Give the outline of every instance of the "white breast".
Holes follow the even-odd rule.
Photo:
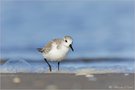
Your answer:
[[[43,54],[44,58],[48,59],[46,60],[55,61],[59,61],[63,60],[66,56],[69,50],[70,49],[64,46],[62,46],[59,50],[56,45],[53,45],[53,46],[50,52],[46,54],[44,52]]]

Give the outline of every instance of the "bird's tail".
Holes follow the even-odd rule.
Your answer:
[[[37,48],[38,51],[42,53],[43,52],[42,48]]]

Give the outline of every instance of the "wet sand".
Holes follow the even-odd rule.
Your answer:
[[[83,76],[79,75],[79,76],[72,73],[15,73],[1,73],[1,90],[5,90],[9,89],[16,90],[28,89],[35,90],[41,90],[39,89],[46,90],[57,90],[62,89],[60,90],[66,89],[70,90],[79,89],[84,90],[82,89],[95,90],[134,90],[134,78],[135,74],[131,73],[130,74],[118,73],[112,73],[100,74],[86,75],[88,76],[81,75]]]

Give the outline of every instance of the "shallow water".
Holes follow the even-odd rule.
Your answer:
[[[91,73],[89,72],[96,73],[127,73],[133,73],[135,72],[135,68],[134,66],[135,62],[134,59],[128,59],[130,58],[125,59],[115,58],[109,59],[109,58],[104,59],[106,58],[102,59],[75,59],[62,61],[60,64],[60,71],[58,72],[64,72],[73,73],[80,72]],[[0,72],[5,73],[17,73],[21,72],[26,73],[45,73],[49,72],[48,67],[48,66],[44,60],[32,60],[34,61],[23,59],[8,59],[4,64],[0,65]],[[51,64],[53,72],[57,72],[57,62],[48,62]]]

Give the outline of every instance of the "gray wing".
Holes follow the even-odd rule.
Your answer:
[[[50,51],[52,47],[52,43],[54,42],[50,42],[43,48],[42,49],[42,50],[45,54],[50,52]]]
[[[57,45],[57,49],[60,49],[61,48],[61,44],[63,40],[61,39],[54,39],[53,42]]]
[[[55,43],[57,45],[57,49],[59,49],[61,45],[62,41],[62,39],[54,39],[54,40],[50,42],[43,48],[42,49],[41,51],[45,53],[45,54],[50,52],[52,48],[52,44]]]

